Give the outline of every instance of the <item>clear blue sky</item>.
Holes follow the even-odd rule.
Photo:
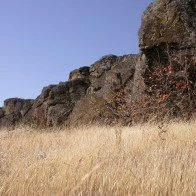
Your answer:
[[[3,100],[10,97],[35,98],[39,95],[43,87],[52,84],[67,80],[70,71],[76,68],[90,65],[104,55],[109,54],[120,55],[134,53],[138,53],[138,38],[137,34],[141,21],[141,16],[143,11],[152,0],[0,0],[0,81],[0,107],[3,103]]]

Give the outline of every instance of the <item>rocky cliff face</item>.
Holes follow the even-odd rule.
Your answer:
[[[31,111],[32,105],[33,107],[34,100],[26,99],[12,98],[4,101],[4,105],[3,108],[0,108],[0,127],[3,126],[11,126],[16,124],[22,120],[27,123],[27,122],[31,121],[32,116]]]
[[[142,16],[142,23],[139,32],[139,38],[140,54],[136,55],[127,55],[119,57],[114,55],[106,55],[90,66],[82,67],[71,72],[69,77],[69,81],[60,83],[56,85],[50,85],[44,88],[36,100],[27,100],[15,98],[6,100],[2,109],[0,107],[0,126],[16,125],[18,122],[34,124],[41,126],[56,126],[61,124],[76,125],[99,122],[112,124],[113,123],[123,123],[127,124],[131,122],[136,113],[140,119],[144,113],[151,113],[161,111],[164,115],[183,116],[188,110],[189,116],[195,112],[196,90],[196,0],[157,0],[153,3],[151,3]]]
[[[196,31],[195,33],[196,25],[196,5],[195,0],[156,0],[155,2],[150,4],[148,8],[145,11],[142,16],[142,24],[139,31],[139,39],[140,49],[143,50],[157,46],[161,45],[163,43],[172,44],[177,45],[181,47],[196,47]]]
[[[176,115],[184,115],[188,110],[190,114],[195,111],[196,91],[195,87],[196,81],[196,0],[157,0],[150,5],[143,14],[142,19],[142,24],[139,31],[139,43],[142,59],[140,63],[145,65],[135,75],[141,75],[145,85],[144,91],[154,99],[158,100],[158,108],[168,108],[167,112]]]
[[[76,102],[86,95],[86,91],[90,84],[90,82],[88,78],[74,78],[76,79],[66,82],[62,82],[57,85],[45,87],[42,92],[40,96],[36,99],[34,104],[32,107],[33,113],[32,111],[34,121],[37,125],[48,126],[53,126],[61,124],[65,121],[66,121],[68,117],[72,111],[74,106]]]
[[[88,88],[86,92],[86,96],[77,102],[69,118],[69,122],[72,126],[72,124],[81,124],[101,122],[106,124],[110,124],[117,123],[120,119],[120,118],[113,109],[111,105],[115,104],[115,99],[116,93],[123,89],[131,89],[133,86],[133,80],[135,69],[136,63],[139,55],[127,55],[119,57],[112,55],[108,55],[103,57],[99,60],[90,66],[89,73],[90,86]]]
[[[102,119],[112,122],[114,116],[112,112],[106,107],[108,103],[112,102],[114,93],[117,90],[126,86],[130,88],[132,84],[133,77],[137,55],[126,55],[122,57],[118,57],[113,55],[109,55],[103,57],[89,67],[82,67],[71,72],[69,77],[69,81],[60,83],[56,85],[49,86],[44,88],[41,94],[34,102],[32,109],[33,120],[35,124],[49,126],[55,126],[64,123],[68,125],[73,124],[79,124],[83,123],[100,121]]]

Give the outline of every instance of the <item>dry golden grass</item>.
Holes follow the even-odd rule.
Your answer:
[[[196,195],[196,121],[189,123],[176,123],[164,124],[160,129],[158,126],[149,124],[127,128],[91,127],[84,127],[79,129],[67,130],[39,131],[25,127],[12,131],[7,132],[3,129],[0,133],[0,195],[3,196],[15,195],[25,196],[38,195],[42,196],[84,195],[107,195],[111,196],[120,195],[181,195],[192,196]]]

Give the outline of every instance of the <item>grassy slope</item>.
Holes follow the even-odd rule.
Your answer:
[[[196,195],[196,121],[189,123],[171,123],[168,125],[164,125],[161,129],[154,125],[149,125],[137,126],[129,128],[121,128],[91,127],[78,129],[47,132],[42,132],[23,127],[16,130],[7,132],[2,130],[0,133],[0,195],[29,195],[87,195],[181,195]]]

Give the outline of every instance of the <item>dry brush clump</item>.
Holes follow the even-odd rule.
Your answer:
[[[192,115],[195,111],[196,103],[196,77],[195,79],[196,71],[196,61],[195,51],[187,48],[182,48],[174,44],[169,45],[167,44],[162,46],[158,51],[149,51],[151,59],[155,58],[157,60],[152,60],[152,62],[148,62],[148,67],[143,75],[147,94],[153,98],[153,100],[156,100],[158,110],[161,109],[163,114],[175,117],[180,117],[190,119]]]
[[[123,88],[113,93],[114,102],[108,106],[115,113],[117,117],[126,120],[125,124],[133,122],[145,122],[151,120],[161,121],[163,119],[167,119],[169,120],[178,118],[185,120],[189,120],[195,115],[196,101],[196,59],[195,50],[180,46],[173,43],[174,44],[163,44],[157,48],[148,49],[146,53],[146,64],[139,82],[138,80],[139,86],[134,88],[141,88],[143,85],[143,90],[138,99],[135,99],[132,89]],[[136,93],[140,93],[139,89]]]
[[[130,127],[84,127],[76,129],[66,129],[36,130],[25,127],[18,128],[13,131],[8,131],[2,130],[0,133],[0,195],[58,195],[145,195],[196,195],[196,179],[195,175],[196,171],[196,124],[193,120],[192,122],[174,122],[169,124],[164,123],[161,128],[156,125],[147,124]]]

